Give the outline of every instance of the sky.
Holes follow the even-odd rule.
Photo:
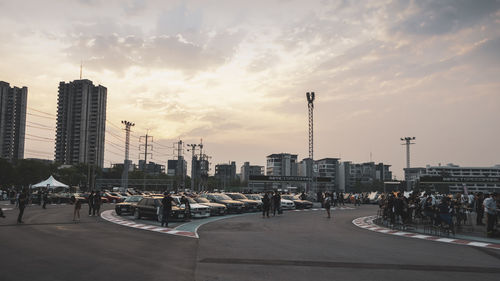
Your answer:
[[[120,120],[134,121],[130,157],[135,163],[139,156],[139,137],[147,133],[153,137],[153,161],[162,164],[173,157],[173,143],[182,140],[188,143],[199,143],[203,138],[204,152],[211,156],[212,172],[216,164],[236,161],[238,168],[246,161],[256,165],[265,165],[267,155],[284,152],[298,154],[299,160],[308,157],[308,126],[306,92],[314,91],[316,95],[314,114],[314,158],[337,157],[344,161],[363,162],[374,161],[389,164],[398,179],[402,179],[407,154],[399,138],[409,136],[417,138],[411,148],[411,166],[420,166],[452,163],[464,166],[492,166],[500,163],[500,6],[499,0],[379,1],[212,1],[78,0],[54,1],[0,0],[0,79],[16,86],[28,86],[28,120],[25,157],[53,159],[58,82],[78,79],[83,64],[83,77],[108,88],[107,109],[105,166],[123,161],[124,134]]]

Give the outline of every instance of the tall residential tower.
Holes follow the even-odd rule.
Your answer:
[[[0,158],[12,160],[24,158],[24,148],[25,136],[26,118],[27,96],[27,87],[17,88],[19,87],[10,87],[9,83],[0,81]]]
[[[55,156],[55,161],[60,163],[72,165],[80,163],[85,163],[102,167],[104,163],[104,152],[106,113],[107,90],[105,86],[94,86],[93,82],[84,78],[83,80],[76,80],[68,83],[60,82],[59,87],[58,99]]]

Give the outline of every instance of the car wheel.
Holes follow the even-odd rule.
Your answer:
[[[163,218],[163,214],[161,213],[157,215],[157,221],[161,223]]]
[[[134,212],[134,218],[136,219],[140,219],[140,214],[138,209],[137,208]]]
[[[121,216],[121,211],[119,210],[115,210],[117,215]]]

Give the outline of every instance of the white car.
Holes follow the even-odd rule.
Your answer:
[[[291,200],[283,199],[282,197],[281,202],[281,209],[286,210],[290,210],[295,209],[295,203]]]
[[[210,207],[208,206],[197,203],[195,200],[189,197],[185,197],[188,199],[190,208],[191,216],[193,218],[205,218],[210,216]],[[182,207],[185,207],[183,203],[182,205],[180,201],[181,200],[181,196],[173,196],[171,197],[175,200],[176,204]]]

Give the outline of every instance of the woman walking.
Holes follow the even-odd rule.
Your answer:
[[[74,204],[75,205],[74,210],[73,221],[80,221],[80,217],[81,201],[77,198],[74,196],[72,196],[71,199],[72,204]],[[78,220],[76,220],[76,217],[78,217]]]

